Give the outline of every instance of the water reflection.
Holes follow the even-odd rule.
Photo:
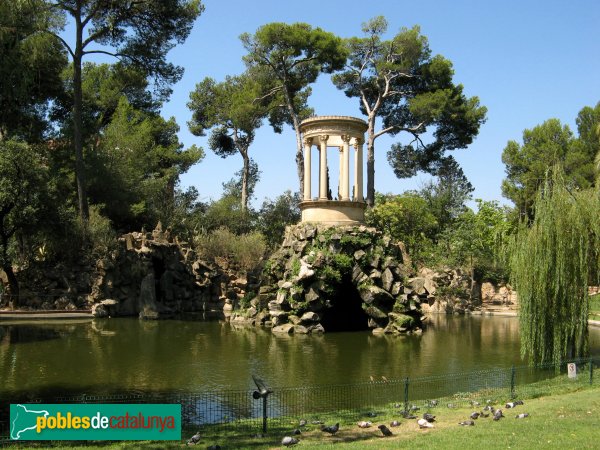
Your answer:
[[[367,332],[331,333],[320,336],[274,336],[268,330],[251,328],[234,328],[224,321],[140,321],[136,319],[109,319],[77,324],[52,322],[34,326],[0,325],[0,394],[65,392],[94,394],[128,391],[182,392],[227,389],[248,389],[253,387],[251,374],[258,374],[275,387],[355,383],[375,380],[436,375],[524,364],[519,355],[518,319],[506,317],[460,317],[437,315],[432,318],[428,328],[422,335],[400,337],[374,336]],[[591,347],[596,354],[600,352],[600,332],[596,329],[590,329]]]

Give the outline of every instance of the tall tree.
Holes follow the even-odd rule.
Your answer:
[[[345,71],[332,77],[334,84],[349,97],[358,97],[361,112],[367,116],[367,204],[373,207],[375,192],[375,139],[387,133],[394,135],[405,131],[415,139],[408,145],[396,144],[388,153],[388,159],[398,177],[412,176],[419,170],[434,172],[445,151],[465,147],[471,143],[485,119],[486,108],[481,106],[477,97],[468,98],[462,93],[463,87],[452,82],[453,71],[451,62],[438,55],[432,58],[427,38],[421,35],[418,26],[408,29],[404,28],[390,40],[382,40],[388,25],[384,16],[378,16],[363,24],[362,30],[366,36],[362,38],[351,38],[345,41],[350,55]],[[428,144],[422,142],[429,127],[434,127],[434,141]],[[376,119],[381,117],[383,124],[382,129],[376,129]]]
[[[41,157],[29,145],[10,140],[0,141],[0,202],[0,266],[7,275],[12,299],[13,306],[18,306],[19,294],[19,285],[12,266],[15,256],[14,241],[17,234],[29,232],[35,224],[42,219],[42,214],[39,213],[44,204],[43,194],[45,193],[46,169]]]
[[[529,356],[532,363],[559,362],[563,359],[584,356],[588,348],[588,283],[597,283],[599,270],[598,257],[600,249],[600,207],[598,194],[593,189],[569,190],[569,183],[563,176],[562,171],[554,169],[549,179],[537,193],[534,218],[530,226],[521,226],[511,250],[511,276],[519,296],[520,316],[521,354]]]
[[[303,191],[304,177],[303,148],[300,127],[301,121],[312,114],[312,109],[307,107],[306,101],[311,91],[309,85],[315,82],[320,73],[330,73],[343,67],[347,54],[341,39],[330,33],[303,23],[286,24],[282,23],[270,23],[259,28],[254,35],[243,33],[240,38],[248,54],[243,58],[249,68],[258,70],[254,73],[263,75],[258,78],[263,86],[262,100],[270,100],[273,108],[270,115],[270,121],[276,131],[280,131],[283,124],[289,124],[294,128],[296,136],[296,159],[300,190]]]
[[[471,194],[475,190],[464,174],[463,170],[452,156],[443,157],[440,167],[436,172],[437,180],[429,182],[420,190],[420,194],[426,199],[430,206],[432,213],[436,216],[440,229],[447,227],[466,209],[466,202],[471,199]]]
[[[557,164],[561,164],[565,174],[565,180],[570,186],[585,189],[591,186],[594,181],[594,169],[593,160],[598,147],[585,142],[581,139],[577,139],[567,125],[562,125],[558,119],[549,119],[540,125],[523,131],[523,144],[510,140],[502,153],[502,160],[505,164],[507,177],[502,184],[503,195],[513,201],[522,217],[532,220],[535,212],[535,198],[540,187],[544,185],[545,179]]]
[[[75,156],[75,168],[77,183],[79,213],[85,224],[88,216],[88,206],[83,149],[82,120],[82,62],[85,57],[94,54],[110,55],[121,60],[123,64],[136,66],[154,80],[154,87],[160,97],[165,98],[170,94],[169,85],[181,79],[182,69],[166,61],[167,52],[176,44],[184,41],[191,30],[193,22],[203,9],[199,0],[155,0],[133,1],[91,0],[47,0],[42,3],[46,11],[59,11],[72,19],[74,33],[71,45],[53,29],[47,27],[39,29],[55,36],[66,48],[73,61],[72,83],[73,89],[73,141]]]
[[[248,184],[250,179],[251,161],[249,154],[249,148],[254,139],[255,131],[262,125],[262,121],[268,115],[268,108],[261,102],[254,101],[260,96],[260,85],[248,73],[235,77],[227,77],[223,83],[217,83],[211,78],[206,78],[196,85],[196,89],[190,94],[190,101],[187,106],[192,110],[192,119],[188,124],[192,133],[198,136],[204,136],[208,130],[212,129],[209,144],[210,148],[218,155],[224,158],[237,153],[241,154],[243,161],[241,184],[241,207],[244,212],[248,207]]]
[[[90,199],[95,203],[104,205],[105,212],[118,228],[127,229],[154,226],[159,219],[166,225],[166,217],[174,207],[176,186],[181,175],[205,156],[203,150],[193,145],[186,150],[177,137],[179,127],[173,118],[166,120],[156,113],[137,109],[122,96],[109,124],[104,128],[96,150],[88,160],[89,165],[92,169],[90,180]]]
[[[55,14],[45,14],[39,9],[40,1],[31,0],[26,2],[0,2],[0,77],[0,140],[13,136],[30,141],[39,141],[47,130],[46,116],[48,104],[61,94],[62,86],[59,76],[67,63],[66,53],[58,41],[47,35],[36,33],[41,26],[56,31],[62,24],[61,18]]]

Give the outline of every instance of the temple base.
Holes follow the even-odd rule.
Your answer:
[[[362,202],[348,201],[320,200],[305,200],[300,203],[300,208],[302,213],[301,222],[308,222],[321,223],[329,225],[345,225],[360,224],[365,222],[365,217],[364,213],[366,208],[366,203]]]

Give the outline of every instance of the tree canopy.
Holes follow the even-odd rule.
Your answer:
[[[502,160],[506,166],[506,178],[502,184],[502,194],[512,200],[522,217],[533,218],[535,208],[534,204],[539,188],[544,185],[546,178],[556,165],[560,164],[564,173],[565,181],[571,188],[586,189],[594,184],[595,176],[594,158],[600,149],[600,142],[595,136],[595,129],[600,122],[600,102],[594,108],[586,107],[581,110],[577,118],[577,123],[579,136],[577,138],[567,125],[563,125],[558,119],[550,119],[535,128],[523,130],[522,144],[515,141],[509,141],[502,154]]]
[[[388,24],[382,15],[363,23],[362,31],[366,34],[361,38],[351,38],[345,41],[349,54],[348,62],[344,71],[333,76],[333,83],[349,97],[358,97],[361,112],[367,116],[367,203],[372,206],[374,202],[375,152],[375,139],[387,133],[394,135],[405,132],[414,139],[407,145],[395,144],[388,153],[388,160],[399,178],[414,176],[419,170],[435,174],[446,151],[467,147],[478,133],[480,125],[485,121],[486,108],[480,105],[477,97],[466,98],[462,85],[452,83],[453,72],[451,62],[441,56],[431,56],[427,38],[421,34],[418,25],[410,29],[403,28],[390,40],[383,40]],[[433,135],[433,141],[425,144],[425,137],[428,132]],[[382,119],[382,129],[376,130],[376,118]]]
[[[243,160],[243,164],[241,180],[241,206],[243,210],[247,210],[248,206],[251,160],[249,154],[249,149],[254,139],[255,132],[262,124],[263,119],[268,115],[268,109],[264,103],[255,101],[260,95],[260,86],[249,73],[234,77],[227,77],[223,83],[217,83],[211,78],[206,78],[196,85],[196,89],[191,93],[188,108],[192,110],[192,119],[188,124],[192,133],[198,136],[204,136],[207,130],[212,129],[209,144],[210,148],[218,155],[224,158],[239,152]]]
[[[269,119],[275,130],[279,132],[284,123],[292,126],[296,134],[296,159],[300,190],[303,191],[304,173],[302,138],[299,127],[301,120],[312,114],[312,110],[308,107],[306,102],[310,92],[310,85],[315,82],[320,73],[329,73],[342,68],[346,60],[346,51],[340,38],[319,28],[314,28],[305,23],[286,24],[282,23],[272,23],[261,26],[254,34],[244,33],[239,37],[248,53],[244,57],[244,61],[262,86],[262,100],[268,101],[271,107]]]

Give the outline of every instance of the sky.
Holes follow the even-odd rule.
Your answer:
[[[219,199],[223,183],[242,167],[241,155],[221,159],[208,148],[207,139],[193,136],[186,126],[192,115],[187,106],[190,92],[206,76],[222,82],[226,75],[237,75],[244,71],[242,56],[246,53],[238,37],[245,32],[254,33],[260,26],[272,22],[304,22],[343,37],[362,36],[361,24],[377,15],[385,15],[389,25],[386,38],[391,38],[403,27],[420,26],[422,34],[428,38],[432,55],[440,54],[454,63],[454,83],[463,84],[466,96],[477,96],[488,110],[487,119],[473,143],[467,149],[451,151],[475,189],[473,197],[510,204],[501,194],[501,183],[506,173],[500,156],[509,140],[521,141],[522,132],[555,117],[576,132],[575,117],[584,106],[592,106],[600,101],[600,2],[596,0],[488,0],[369,0],[304,0],[297,2],[282,0],[204,0],[205,10],[197,20],[188,40],[168,53],[170,61],[186,68],[182,80],[173,87],[173,95],[161,110],[165,117],[174,116],[181,128],[179,137],[186,147],[195,144],[204,147],[207,157],[181,177],[181,187],[196,186],[203,201]],[[298,190],[295,160],[295,140],[293,130],[288,126],[282,134],[275,134],[266,122],[257,133],[249,152],[262,172],[253,203],[258,208],[265,198],[273,198],[287,190]],[[322,74],[314,86],[309,102],[318,115],[345,115],[361,117],[357,98],[349,99],[331,83],[330,75]],[[422,187],[430,177],[422,175],[406,180],[396,178],[385,157],[390,146],[402,138],[382,136],[375,143],[375,186],[378,191],[397,193]],[[329,160],[335,168],[335,159],[330,155]]]

